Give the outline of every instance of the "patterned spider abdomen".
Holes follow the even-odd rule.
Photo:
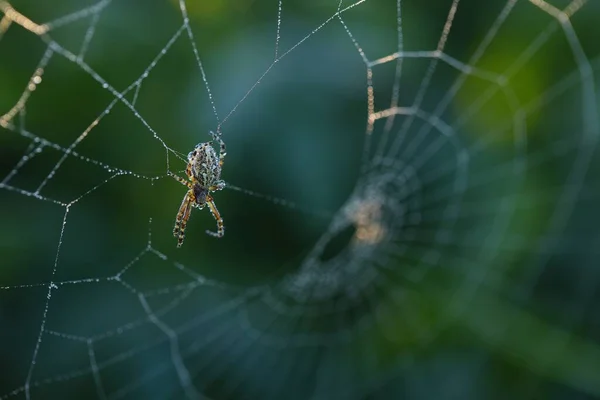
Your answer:
[[[192,175],[202,187],[209,188],[216,184],[220,179],[221,169],[218,155],[210,143],[199,143],[196,147],[188,156],[189,163]]]

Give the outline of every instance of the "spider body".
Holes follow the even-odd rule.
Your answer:
[[[215,205],[211,192],[222,190],[225,186],[225,182],[220,179],[224,158],[226,154],[226,149],[225,144],[220,137],[211,132],[213,141],[201,143],[196,146],[193,151],[188,154],[188,162],[186,170],[187,180],[169,172],[169,175],[189,189],[184,198],[177,214],[173,235],[178,239],[177,247],[180,247],[183,243],[185,235],[185,229],[190,216],[192,207],[202,209],[206,206],[208,206],[213,216],[217,222],[217,231],[215,232],[206,230],[208,234],[216,237],[222,237],[224,234],[224,226],[223,221]],[[218,155],[212,145],[214,140],[219,142],[220,146],[220,151]]]

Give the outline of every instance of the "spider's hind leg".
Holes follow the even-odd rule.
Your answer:
[[[173,230],[173,234],[178,240],[177,247],[181,247],[183,243],[185,236],[185,229],[191,213],[192,205],[194,202],[193,194],[187,193],[184,197],[177,214],[176,219],[175,225]]]
[[[175,174],[170,171],[167,171],[167,175],[171,177],[183,185],[188,187],[189,189],[193,189],[193,185],[192,182],[185,179]]]
[[[217,223],[217,232],[207,230],[206,233],[212,236],[220,238],[224,236],[224,223],[222,218],[211,196],[207,200],[207,204],[211,212]]]

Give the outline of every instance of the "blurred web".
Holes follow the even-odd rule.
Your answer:
[[[576,252],[582,265],[577,304],[589,307],[597,293],[598,276],[591,267],[598,254],[600,232],[570,227],[578,212],[592,209],[600,197],[590,173],[597,157],[600,134],[597,74],[600,67],[600,48],[586,49],[572,21],[587,9],[598,12],[598,7],[583,0],[557,5],[542,0],[493,2],[498,11],[465,59],[447,50],[464,3],[458,0],[443,2],[445,22],[435,27],[436,45],[431,48],[407,48],[404,9],[412,0],[387,1],[388,12],[395,14],[397,47],[382,55],[373,55],[346,15],[360,15],[372,0],[340,1],[331,13],[292,45],[285,47],[287,1],[273,1],[273,60],[230,110],[218,107],[219,92],[213,89],[204,62],[209,56],[199,46],[184,0],[178,2],[182,22],[145,70],[122,91],[86,62],[104,12],[125,2],[105,0],[42,24],[5,1],[0,1],[0,41],[12,30],[25,30],[44,44],[45,50],[14,107],[0,111],[1,138],[16,134],[29,141],[25,152],[0,183],[0,190],[59,207],[63,217],[50,276],[32,283],[0,285],[0,292],[24,293],[39,286],[47,295],[37,300],[44,309],[28,356],[28,371],[19,387],[0,387],[0,399],[41,397],[55,385],[78,384],[80,378],[92,379],[98,399],[136,398],[158,378],[174,373],[176,398],[282,398],[282,392],[301,398],[389,398],[390,382],[408,376],[414,353],[433,344],[442,330],[458,324],[480,340],[526,361],[529,371],[582,392],[600,397],[600,343],[589,337],[572,333],[589,318],[587,312],[572,315],[569,323],[561,326],[536,315],[527,304],[553,257]],[[114,181],[126,178],[159,182],[184,164],[187,149],[175,149],[169,133],[154,128],[136,107],[147,79],[177,44],[185,43],[195,59],[217,129],[227,142],[229,119],[254,100],[249,96],[282,65],[282,61],[333,27],[340,29],[364,64],[366,109],[360,175],[353,193],[338,210],[322,211],[274,195],[255,192],[239,182],[229,182],[226,188],[293,212],[315,215],[331,222],[294,271],[273,283],[243,287],[202,276],[199,265],[185,265],[152,242],[153,218],[149,221],[147,245],[114,275],[70,280],[56,279],[62,264],[64,234],[71,229],[70,218],[81,202]],[[26,128],[26,113],[38,87],[46,83],[45,70],[57,60],[66,60],[92,79],[110,95],[111,102],[68,146]],[[122,168],[86,155],[79,147],[116,106],[124,106],[164,150],[163,174],[153,175]],[[54,329],[47,319],[57,293],[69,286],[92,286],[120,291],[140,305],[138,317],[118,327],[108,327],[88,337]],[[574,68],[525,101],[513,81],[536,59],[544,46],[564,40]],[[545,16],[544,29],[535,33],[502,71],[482,62],[510,22],[522,14]],[[104,169],[110,177],[70,199],[59,198],[46,192],[56,174],[74,162]],[[42,349],[55,339],[86,351],[88,364],[38,375]],[[185,275],[185,282],[147,290],[130,281],[127,275],[149,257]],[[61,154],[35,189],[21,187],[14,179],[29,162],[52,150]],[[533,118],[550,119],[560,109],[573,130],[530,147]],[[84,21],[88,25],[78,52],[73,52],[52,37],[55,29]],[[111,371],[130,368],[131,362],[165,345],[165,349],[144,373],[119,381]],[[543,207],[544,228],[531,234],[518,220]],[[555,163],[564,173],[557,182],[536,182],[538,168]],[[325,256],[331,243],[350,228],[350,241],[333,257]],[[560,99],[567,93],[577,93],[579,105],[567,111]],[[410,85],[404,78],[408,73],[416,89],[408,102],[402,92]],[[500,101],[507,111],[496,119],[490,110]],[[104,345],[122,337],[124,345],[107,351]],[[394,358],[377,346],[387,342],[396,352]],[[214,293],[212,304],[202,304],[206,292]],[[380,72],[385,78],[385,90],[376,83]],[[511,265],[524,262],[528,267],[516,271]],[[517,326],[532,336],[514,334]],[[421,71],[410,69],[410,62],[417,62]],[[494,121],[482,128],[481,117]],[[535,196],[527,190],[537,184]]]

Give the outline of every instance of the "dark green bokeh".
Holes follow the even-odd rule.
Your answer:
[[[81,65],[64,57],[65,50],[78,55],[93,15],[71,21],[59,19],[93,2],[19,0],[10,4],[35,22],[56,21],[48,37],[41,38],[13,23],[0,40],[0,117],[19,101],[51,40],[60,45],[46,66],[41,82],[6,128],[0,128],[0,178],[9,177],[0,188],[0,361],[0,397],[65,398],[185,398],[177,362],[180,356],[197,392],[214,399],[560,398],[600,398],[599,246],[600,163],[598,147],[599,3],[586,2],[564,26],[531,3],[519,0],[496,32],[494,22],[510,2],[460,1],[444,50],[421,101],[420,113],[405,133],[402,128],[411,115],[378,120],[367,140],[367,69],[356,46],[372,61],[398,51],[397,2],[368,0],[334,18],[339,1],[284,1],[276,65],[277,0],[187,0],[192,29],[210,91],[210,98],[186,30],[166,48],[183,23],[178,1],[115,0],[103,9]],[[176,249],[171,226],[186,189],[165,175],[169,169],[183,175],[185,155],[199,142],[208,141],[219,123],[229,150],[222,175],[231,187],[214,195],[226,225],[226,236],[218,241],[203,232],[216,226],[208,210],[193,211],[182,249]],[[388,232],[381,244],[357,245],[357,226],[351,225],[331,237],[323,253],[312,253],[321,236],[333,231],[350,195],[383,176],[394,180],[381,189],[386,205],[381,219]],[[403,51],[435,51],[452,1],[402,1]],[[322,299],[295,297],[287,285],[309,259],[337,278],[340,288]],[[408,56],[403,60],[398,105],[410,107],[420,95],[433,58]],[[372,67],[376,112],[388,108],[393,94],[396,60]],[[400,156],[362,165],[366,140],[371,142],[371,156],[398,143]],[[453,59],[494,76],[508,76],[505,87],[476,75],[464,75]],[[137,95],[135,86],[123,96],[136,112],[109,90],[123,91],[148,71]],[[490,33],[494,36],[476,62],[470,61]],[[41,151],[21,166],[23,155],[41,144]],[[56,172],[35,198],[33,193],[57,165]],[[463,172],[455,160],[468,153],[468,168]],[[449,104],[438,119],[431,117],[440,102]],[[319,284],[302,288],[301,294],[316,294]],[[147,316],[149,308],[160,318],[158,323]],[[570,2],[554,1],[552,5],[564,9]],[[99,123],[77,140],[99,116]],[[406,210],[395,215],[387,205]],[[456,92],[453,83],[466,78]]]

